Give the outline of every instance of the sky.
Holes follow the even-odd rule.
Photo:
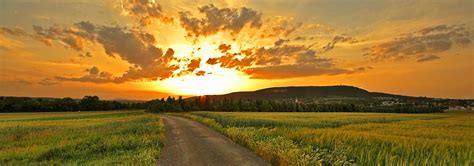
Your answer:
[[[474,1],[469,0],[317,0],[102,0],[1,0],[0,5],[0,96],[70,97],[79,98],[86,95],[95,95],[107,99],[133,99],[142,100],[181,95],[185,96],[229,93],[236,91],[247,91],[280,86],[307,86],[350,85],[373,91],[415,96],[424,96],[442,98],[474,98],[474,16]]]

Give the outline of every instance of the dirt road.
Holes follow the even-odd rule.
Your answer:
[[[158,165],[167,166],[179,166],[183,165],[198,166],[204,165],[208,166],[213,165],[225,166],[238,165],[244,165],[248,166],[257,165],[270,165],[248,150],[233,142],[228,138],[217,132],[197,122],[185,118],[163,115],[165,126],[165,133],[166,137],[160,160],[158,161]]]

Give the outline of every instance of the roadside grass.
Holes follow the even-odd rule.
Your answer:
[[[53,113],[52,116],[43,116],[35,113],[29,114],[22,113],[14,114],[0,114],[0,143],[0,163],[21,164],[57,164],[78,165],[128,164],[155,165],[160,153],[163,143],[164,132],[163,123],[159,115],[146,113],[142,111],[120,111],[116,112],[81,112],[74,115],[74,113]]]
[[[266,113],[256,112],[252,113],[240,112],[194,112],[186,114],[174,114],[196,120],[209,126],[226,135],[234,141],[247,147],[257,153],[261,157],[275,165],[347,165],[355,163],[362,165],[472,165],[474,161],[474,114],[468,113],[422,114],[397,114],[375,113]]]

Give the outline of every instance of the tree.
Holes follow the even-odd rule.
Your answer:
[[[97,96],[85,96],[80,102],[80,109],[86,111],[100,110],[100,104],[99,97]]]

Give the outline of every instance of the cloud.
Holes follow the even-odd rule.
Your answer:
[[[224,53],[230,50],[231,49],[231,45],[224,44],[220,44],[222,45],[219,45],[218,50],[219,50],[223,53]]]
[[[147,26],[152,24],[158,21],[165,23],[171,23],[175,20],[171,17],[163,14],[163,10],[161,5],[152,0],[126,0],[122,1],[122,9],[130,16],[135,17],[138,22],[143,26]]]
[[[339,43],[348,43],[353,44],[358,42],[359,41],[353,38],[354,37],[346,36],[335,36],[332,41],[330,41],[327,45],[323,47],[321,52],[326,52],[331,50],[334,49],[336,44]]]
[[[187,66],[187,70],[188,72],[192,72],[196,70],[196,69],[200,67],[200,65],[201,59],[193,59],[195,60],[191,60],[191,61]]]
[[[364,55],[370,56],[374,61],[387,60],[396,60],[410,58],[414,58],[418,59],[418,63],[441,58],[438,54],[447,51],[456,46],[465,46],[471,43],[473,36],[472,37],[473,32],[470,27],[463,25],[439,25],[435,26],[429,27],[416,31],[400,35],[390,41],[368,48],[369,52]]]
[[[131,64],[128,70],[120,76],[113,77],[111,73],[104,72],[96,73],[87,73],[83,77],[71,78],[57,77],[58,80],[66,81],[67,80],[72,81],[93,82],[100,83],[111,82],[120,83],[129,81],[166,79],[173,75],[173,71],[180,68],[169,63],[174,60],[174,50],[168,48],[165,53],[161,48],[155,46],[156,42],[155,36],[149,33],[138,30],[115,26],[107,26],[95,25],[88,22],[79,22],[70,27],[62,27],[56,26],[48,28],[44,28],[39,26],[34,26],[35,38],[40,41],[49,41],[44,44],[53,45],[54,41],[58,41],[78,51],[83,51],[88,43],[98,45],[104,48],[106,54],[113,57],[117,57]],[[93,56],[88,51],[84,54],[79,54],[85,57],[89,57]],[[96,67],[89,70],[94,71],[99,69]]]
[[[88,33],[94,33],[96,29],[96,26],[89,22],[83,21],[79,22],[78,22],[74,24],[76,27]]]
[[[96,75],[100,73],[99,69],[96,67],[94,66],[89,69],[86,69],[86,73],[87,72],[91,75]]]
[[[298,36],[294,38],[294,40],[299,41],[306,41],[307,39],[307,37],[302,36]]]
[[[4,27],[0,27],[0,34],[9,34],[15,36],[24,36],[28,34],[22,29],[20,28],[12,28]]]
[[[425,55],[421,57],[416,61],[420,62],[424,62],[436,60],[441,58],[440,57],[435,55]]]
[[[293,45],[285,44],[283,45],[276,45],[272,47],[261,47],[255,50],[255,54],[254,54],[256,61],[256,65],[279,65],[283,63],[290,63],[293,61],[299,64],[308,64],[315,63],[324,62],[328,61],[317,57],[316,52],[308,47],[303,45]]]
[[[209,58],[206,62],[207,64],[214,65],[218,63],[219,63],[219,58]]]
[[[104,26],[99,28],[96,32],[96,42],[103,46],[106,54],[113,57],[118,56],[122,59],[140,67],[145,68],[149,66],[154,65],[161,62],[160,58],[163,53],[162,49],[154,46],[156,40],[154,36],[150,34],[145,32],[141,32],[133,30],[128,31],[121,27],[110,27]]]
[[[16,80],[17,83],[26,85],[30,85],[33,83],[31,82],[26,80],[20,79],[21,80]]]
[[[198,15],[194,15],[188,11],[183,11],[179,12],[179,18],[181,27],[185,29],[187,33],[187,37],[204,37],[216,34],[219,32],[224,32],[229,33],[234,37],[234,40],[238,39],[242,40],[255,40],[273,38],[286,38],[290,35],[298,31],[309,30],[322,27],[318,24],[304,24],[301,22],[296,21],[291,17],[287,17],[277,16],[265,19],[262,18],[262,13],[249,8],[241,7],[243,8],[219,8],[211,4],[204,6],[198,8]],[[239,36],[239,35],[245,27],[244,35]]]
[[[257,47],[244,49],[239,52],[224,52],[224,55],[220,57],[210,58],[206,61],[207,64],[214,65],[219,65],[223,68],[235,69],[243,72],[251,76],[251,78],[260,79],[277,79],[323,75],[348,74],[357,72],[361,72],[364,70],[352,70],[340,68],[334,64],[332,59],[324,58],[317,56],[315,51],[304,45],[294,45],[284,44],[277,42],[274,46],[266,47]]]
[[[254,78],[263,78],[274,79],[276,76],[270,76],[268,72],[283,73],[279,78],[289,78],[315,75],[351,73],[356,70],[339,68],[334,64],[334,60],[317,55],[318,51],[312,49],[312,45],[295,45],[290,41],[291,35],[309,28],[319,28],[321,25],[311,24],[304,24],[289,17],[273,17],[263,20],[262,13],[246,7],[236,8],[220,8],[211,4],[199,7],[197,16],[185,11],[177,13],[181,26],[188,33],[188,37],[204,37],[217,34],[221,32],[230,33],[235,40],[251,40],[256,39],[258,44],[251,46],[234,46],[230,44],[221,44],[216,48],[220,55],[212,55],[213,58],[204,59],[200,58],[175,58],[175,52],[172,48],[165,49],[158,47],[157,36],[150,33],[143,27],[151,24],[156,21],[166,22],[167,19],[173,19],[164,14],[160,4],[147,0],[123,0],[122,7],[127,15],[136,18],[142,26],[135,26],[127,27],[93,24],[87,21],[78,22],[69,26],[57,25],[46,27],[33,25],[33,33],[29,36],[49,46],[61,45],[79,52],[79,57],[92,57],[90,47],[95,46],[102,47],[106,55],[126,61],[130,66],[126,71],[118,74],[100,70],[95,66],[88,68],[82,75],[71,77],[57,76],[54,80],[61,81],[73,81],[103,83],[120,83],[132,81],[141,81],[160,80],[187,74],[192,74],[200,76],[208,74],[209,71],[200,70],[201,62],[212,65],[218,65],[223,68],[238,70],[249,74]],[[358,42],[351,37],[343,36],[336,36],[321,52],[329,51],[334,48],[337,43],[348,42]],[[23,31],[5,29],[0,32],[21,35]],[[303,41],[315,39],[313,37],[300,37],[294,39]],[[460,38],[457,42],[464,43],[469,42]],[[443,45],[443,43],[430,43],[434,45]],[[294,77],[284,72],[294,73]],[[275,41],[272,46],[268,41]],[[260,45],[259,41],[267,41]],[[238,34],[245,30],[244,34]]]
[[[277,40],[274,44],[275,46],[279,46],[290,41],[291,40],[285,39],[287,40],[284,39],[281,39]]]
[[[58,76],[54,78],[57,80],[60,81],[71,81],[88,82],[101,83],[105,83],[114,81],[112,74],[107,72],[101,71],[95,66],[92,67],[85,70],[85,71],[87,74],[81,77],[77,77],[70,78]]]
[[[201,70],[197,72],[196,75],[197,76],[203,76],[207,73],[206,72]]]
[[[81,54],[83,53],[79,54],[79,57],[83,58],[90,57],[88,58],[92,57],[92,54],[89,52],[85,52],[87,53]]]
[[[232,34],[236,34],[240,32],[245,26],[252,28],[258,28],[262,25],[261,13],[251,9],[243,7],[241,8],[218,8],[214,5],[210,4],[198,8],[199,12],[204,17],[200,18],[195,17],[189,12],[183,11],[179,13],[179,19],[183,28],[188,32],[188,36],[195,36],[195,37],[212,35],[222,31],[227,31]]]
[[[23,52],[25,51],[20,51],[26,47],[24,46],[26,46],[24,42],[14,39],[6,35],[4,35],[6,32],[5,33],[0,30],[0,55],[4,55],[1,53],[6,52],[4,53],[8,52],[13,54],[11,55],[18,54],[18,52]]]
[[[57,85],[61,84],[56,80],[51,78],[45,78],[43,79],[38,82],[36,82],[40,85],[45,86],[50,86]]]
[[[257,67],[248,68],[243,71],[251,76],[251,78],[258,79],[278,79],[291,78],[311,76],[325,75],[329,75],[346,74],[353,72],[352,71],[344,69],[329,67],[330,68],[324,67],[319,67],[315,65],[305,64],[307,65],[290,64],[292,65],[279,65],[275,66]]]
[[[263,29],[263,33],[259,36],[262,38],[275,37],[287,37],[303,26],[303,24],[304,23],[295,21],[291,18],[276,16],[278,17],[269,18],[264,21],[266,25]]]
[[[83,51],[86,46],[88,41],[92,38],[93,38],[89,32],[85,31],[81,31],[77,29],[69,28],[63,28],[58,26],[54,26],[46,29],[40,26],[34,25],[33,24],[33,28],[34,32],[33,37],[37,40],[44,43],[48,46],[54,46],[53,41],[57,41],[63,44],[68,47],[78,51]]]

